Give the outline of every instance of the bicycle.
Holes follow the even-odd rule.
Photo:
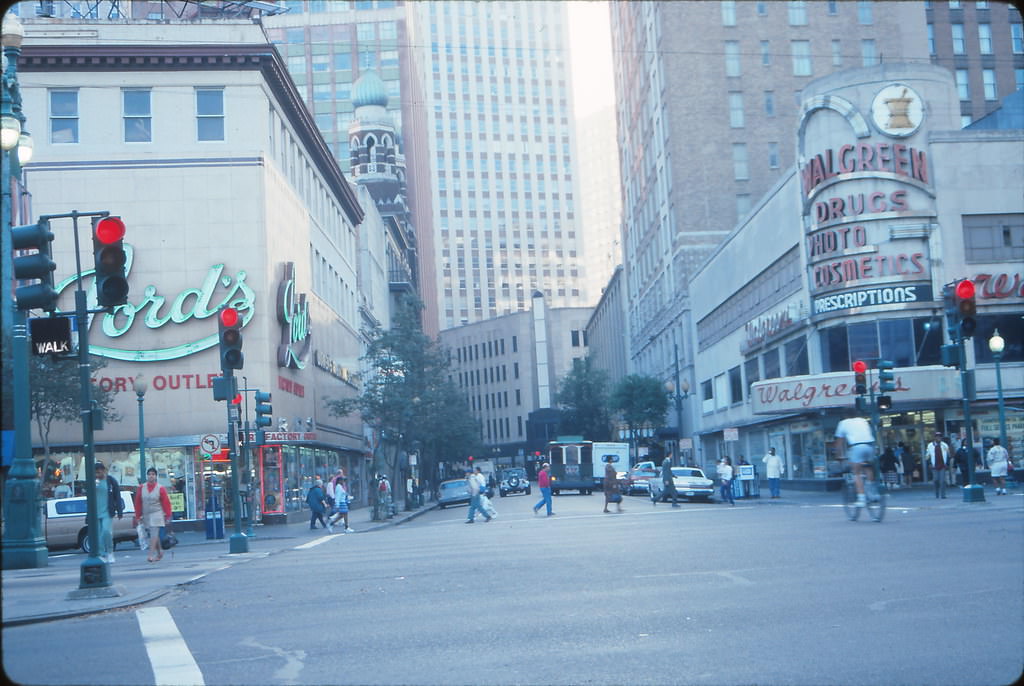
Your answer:
[[[867,502],[866,508],[858,507],[856,503],[857,495],[854,474],[848,461],[843,460],[843,471],[844,483],[842,491],[843,499],[843,505],[847,518],[851,521],[856,521],[859,517],[862,509],[867,509],[872,521],[881,522],[884,516],[888,495],[888,490],[881,478],[878,458],[871,460],[871,466],[874,476],[873,480],[864,479],[864,489]]]

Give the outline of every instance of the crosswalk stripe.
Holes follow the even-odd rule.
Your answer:
[[[136,615],[157,686],[204,686],[203,675],[188,648],[167,608],[163,607],[137,609]]]

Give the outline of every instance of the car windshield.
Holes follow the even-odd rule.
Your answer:
[[[674,476],[679,477],[687,477],[704,478],[704,474],[699,469],[675,467],[672,470]]]
[[[464,480],[460,480],[456,481],[448,482],[442,484],[441,488],[445,490],[452,490],[465,489],[467,486],[467,482]]]

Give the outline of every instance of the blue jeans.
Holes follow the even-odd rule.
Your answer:
[[[550,487],[543,487],[539,489],[541,493],[541,499],[533,507],[534,511],[539,510],[542,505],[546,506],[546,515],[552,515],[552,493]]]
[[[471,497],[467,521],[474,521],[476,512],[478,512],[489,521],[491,518],[484,509],[481,503],[481,499],[479,494],[471,496]]]
[[[780,478],[768,478],[769,485],[770,489],[770,493],[772,497],[780,497]]]
[[[99,549],[98,554],[105,555],[113,553],[114,548],[112,532],[112,519],[110,515],[105,513],[98,513],[97,519],[98,525],[98,531]]]
[[[720,495],[723,501],[723,502],[727,500],[734,505],[734,500],[732,492],[732,481],[727,481],[721,480]]]

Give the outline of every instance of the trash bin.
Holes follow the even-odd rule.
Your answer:
[[[225,538],[224,529],[223,511],[217,498],[212,497],[207,500],[205,525],[206,531],[206,537],[208,540],[217,539],[221,539]]]

